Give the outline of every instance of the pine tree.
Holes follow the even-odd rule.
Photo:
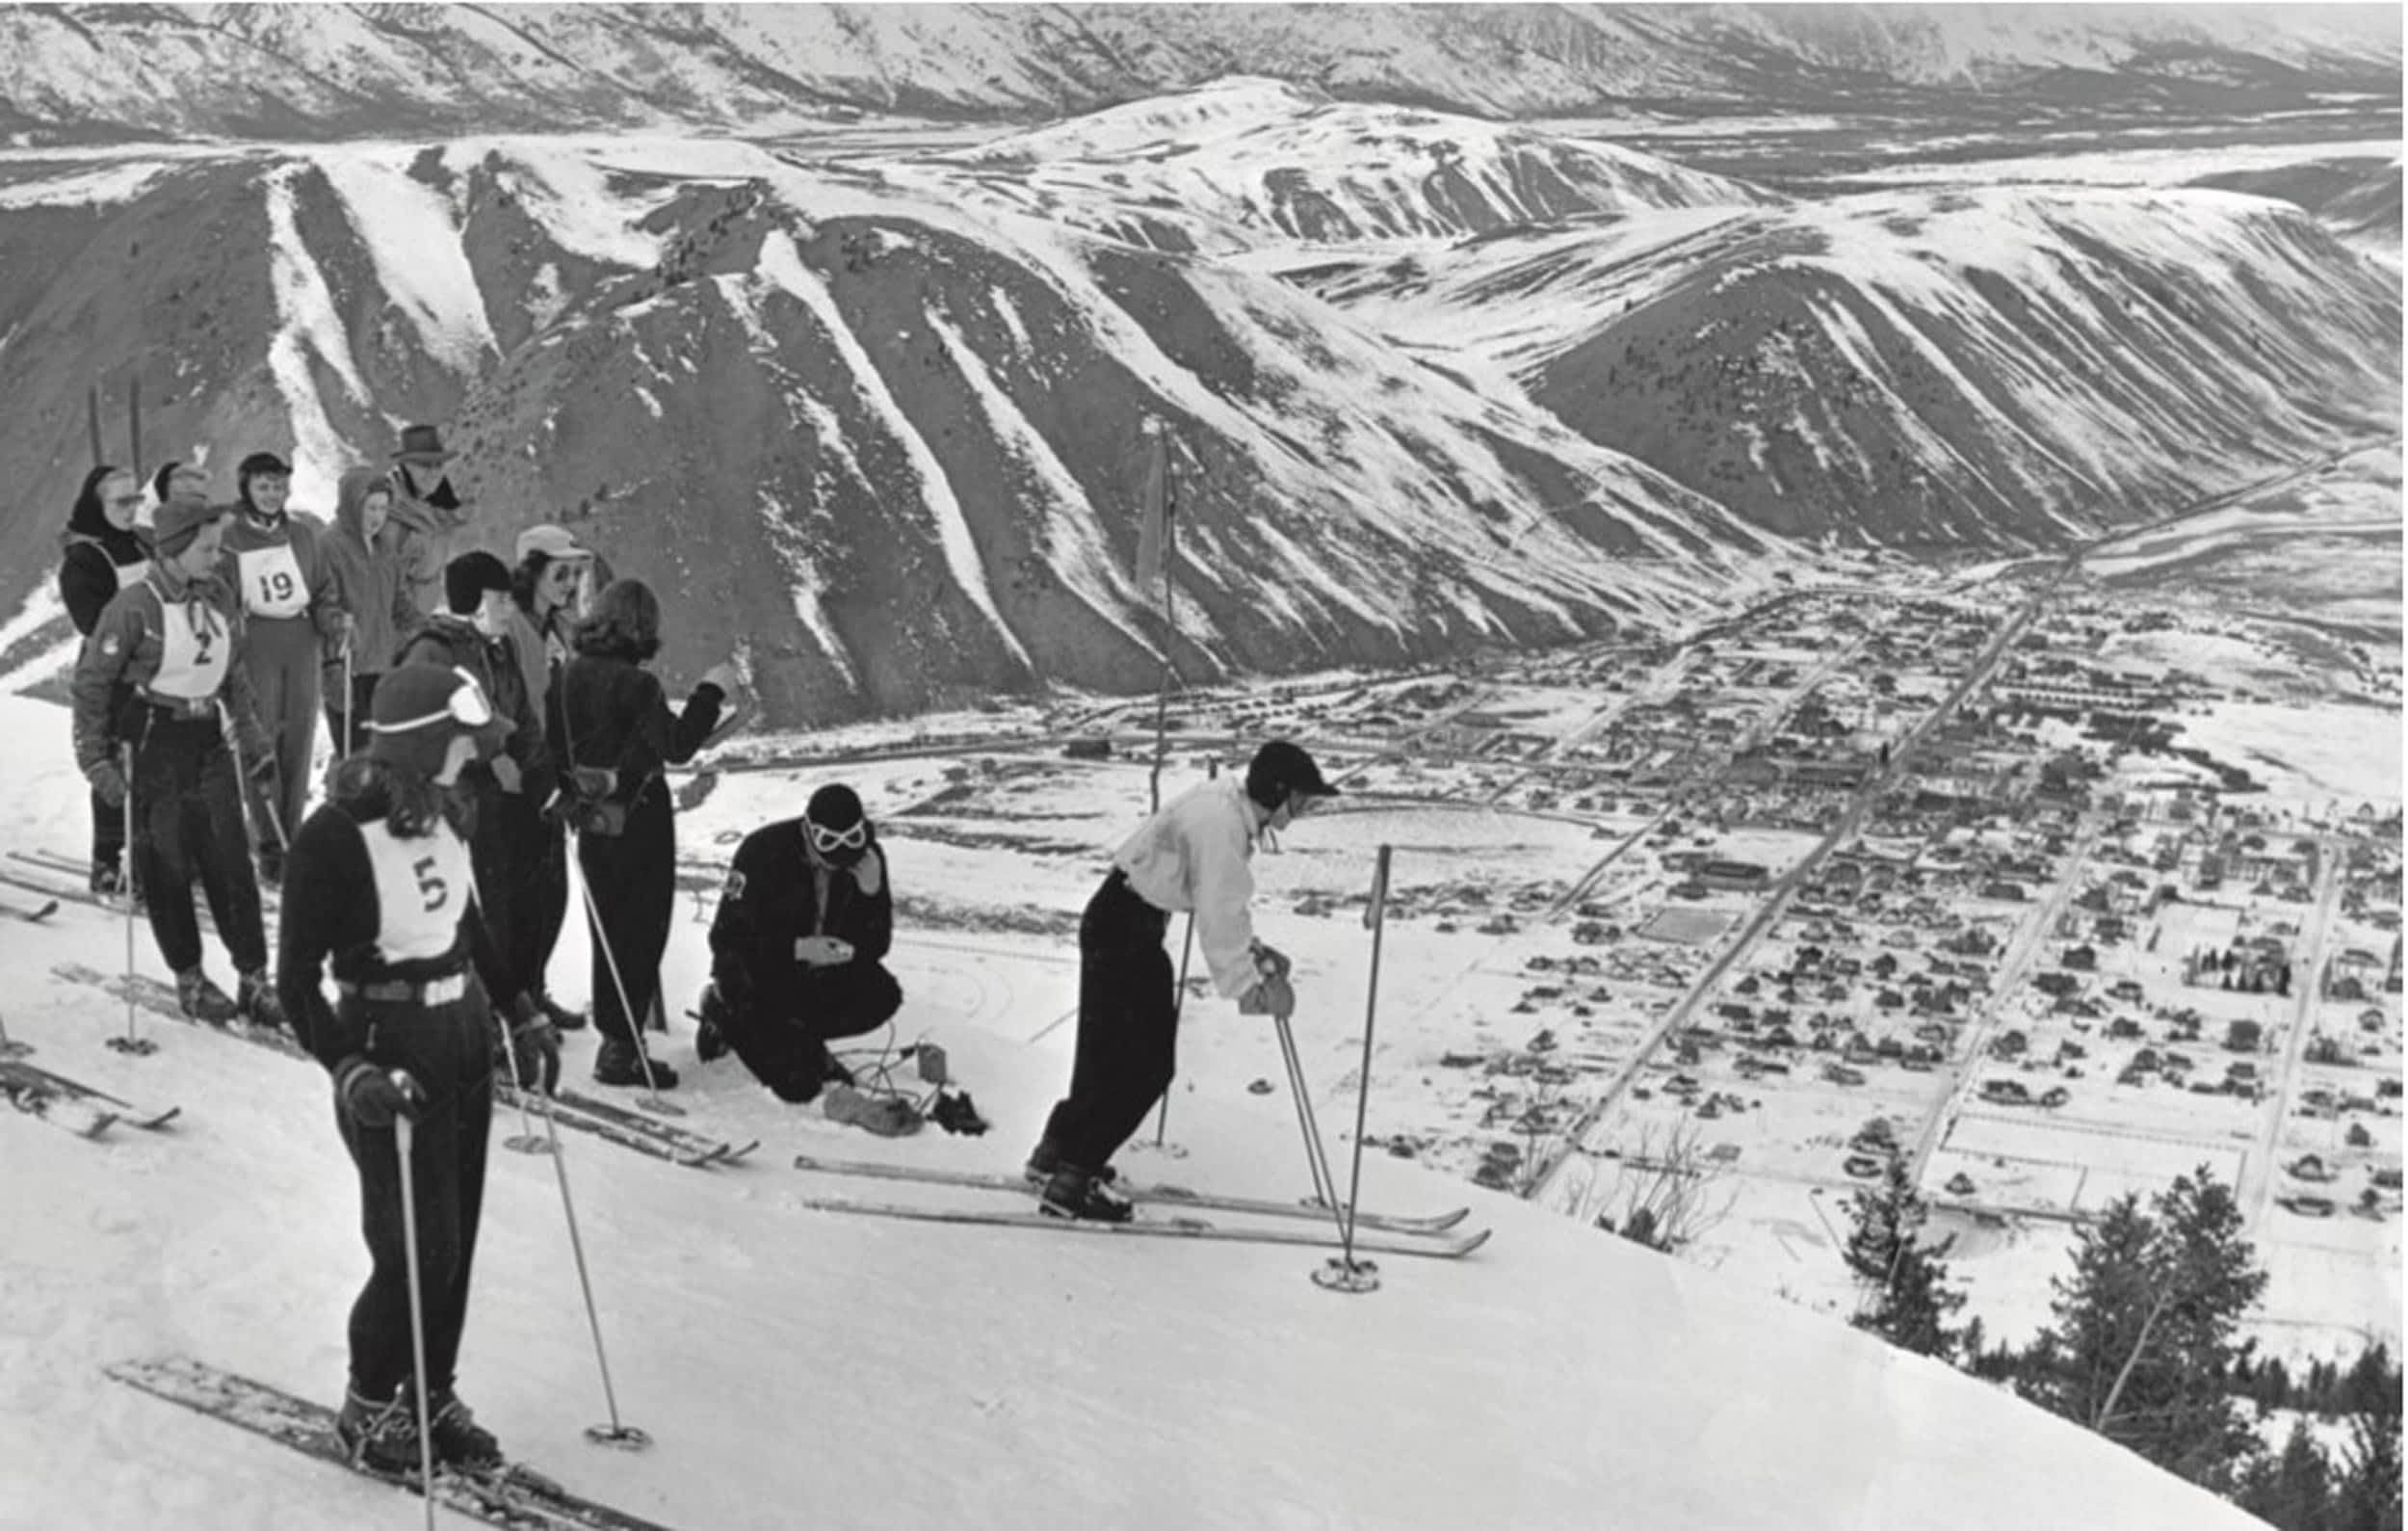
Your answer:
[[[2310,1430],[2305,1417],[2296,1421],[2279,1457],[2258,1459],[2243,1473],[2234,1498],[2239,1506],[2283,1531],[2325,1531],[2329,1518],[2332,1478],[2331,1465]]]
[[[2401,1416],[2398,1397],[2395,1393],[2385,1413],[2359,1413],[2351,1417],[2351,1440],[2343,1455],[2343,1462],[2325,1525],[2318,1531],[2402,1531],[2402,1462]]]
[[[1911,1353],[1951,1359],[1962,1337],[1947,1322],[1965,1303],[1964,1293],[1949,1288],[1946,1256],[1953,1239],[1926,1246],[1919,1236],[1929,1213],[1901,1157],[1893,1155],[1881,1185],[1856,1192],[1851,1212],[1853,1225],[1844,1257],[1869,1299],[1850,1322]]]
[[[2242,1216],[2230,1189],[2213,1181],[2205,1169],[2178,1179],[2144,1211],[2133,1194],[2111,1203],[2098,1224],[2078,1232],[2072,1276],[2054,1281],[2053,1325],[2036,1337],[2020,1384],[2027,1395],[2197,1484],[2224,1492],[2258,1446],[2231,1395],[2238,1322],[2262,1297],[2266,1279],[2240,1234]]]

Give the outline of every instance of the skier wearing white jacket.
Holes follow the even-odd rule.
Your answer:
[[[1243,781],[1222,778],[1190,789],[1156,813],[1115,852],[1112,868],[1085,910],[1080,930],[1081,970],[1073,1071],[1067,1095],[1055,1106],[1025,1174],[1042,1188],[1042,1210],[1065,1218],[1125,1222],[1131,1204],[1109,1187],[1112,1158],[1160,1099],[1175,1072],[1177,1004],[1174,971],[1164,942],[1171,912],[1193,911],[1196,938],[1218,993],[1239,1000],[1242,1013],[1288,1016],[1295,1006],[1287,958],[1254,938],[1250,910],[1253,884],[1248,862],[1263,830],[1283,830],[1321,798],[1338,795],[1304,750],[1286,740],[1272,740],[1256,752]]]

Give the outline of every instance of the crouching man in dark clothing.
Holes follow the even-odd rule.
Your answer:
[[[815,792],[802,818],[770,824],[747,836],[736,853],[711,932],[714,980],[703,995],[696,1052],[706,1061],[731,1049],[781,1100],[811,1102],[828,1080],[848,1077],[825,1045],[830,1040],[860,1035],[886,1023],[901,1007],[901,988],[883,964],[892,937],[892,897],[885,858],[854,790],[835,783]]]

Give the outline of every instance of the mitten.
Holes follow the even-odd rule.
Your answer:
[[[522,993],[512,1004],[510,1034],[514,1077],[522,1088],[536,1088],[548,1096],[556,1093],[562,1066],[562,1040],[558,1029],[533,996]]]
[[[88,774],[88,779],[94,793],[113,809],[122,807],[127,796],[127,784],[120,769],[114,761],[103,760],[92,767]]]
[[[333,1079],[338,1108],[357,1125],[374,1129],[389,1128],[398,1116],[416,1122],[425,1101],[424,1091],[410,1075],[398,1069],[388,1072],[356,1054],[340,1065]]]

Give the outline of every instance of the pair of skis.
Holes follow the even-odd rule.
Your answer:
[[[579,1092],[563,1089],[550,1100],[553,1119],[563,1126],[691,1169],[738,1162],[758,1148],[757,1141],[735,1145]],[[185,1014],[171,987],[144,975],[105,974],[76,963],[59,963],[52,970],[57,977],[94,988],[122,1002],[128,999],[151,1014],[188,1025],[204,1025]],[[206,1028],[296,1060],[316,1062],[292,1034],[279,1028],[255,1026],[240,1020]],[[497,1083],[497,1098],[505,1104],[535,1106],[535,1099],[506,1083]]]
[[[1336,1245],[1335,1213],[1321,1204],[1212,1194],[1185,1188],[1115,1182],[1114,1188],[1137,1204],[1137,1216],[1125,1223],[1061,1219],[1039,1211],[952,1207],[815,1196],[799,1199],[798,1204],[811,1210],[921,1221],[1033,1228],[1111,1236],[1166,1237],[1322,1247]],[[1491,1230],[1457,1231],[1469,1213],[1468,1207],[1430,1216],[1363,1213],[1356,1220],[1355,1249],[1421,1257],[1457,1258],[1477,1251],[1488,1241]],[[796,1168],[820,1175],[1031,1196],[1034,1189],[1019,1175],[803,1156],[795,1158]],[[1269,1221],[1269,1226],[1229,1224],[1197,1216],[1205,1211]]]
[[[163,1110],[140,1105],[88,1084],[25,1062],[22,1058],[0,1059],[0,1093],[20,1110],[81,1137],[97,1138],[118,1122],[148,1131],[163,1127],[181,1114],[181,1107],[170,1106]]]
[[[416,1473],[389,1474],[353,1461],[336,1433],[333,1409],[190,1358],[171,1357],[113,1364],[105,1368],[108,1376],[148,1394],[252,1433],[318,1460],[415,1493],[425,1489]],[[510,1531],[668,1531],[660,1523],[576,1494],[547,1476],[516,1463],[484,1473],[439,1469],[432,1486],[434,1501],[455,1513]]]

